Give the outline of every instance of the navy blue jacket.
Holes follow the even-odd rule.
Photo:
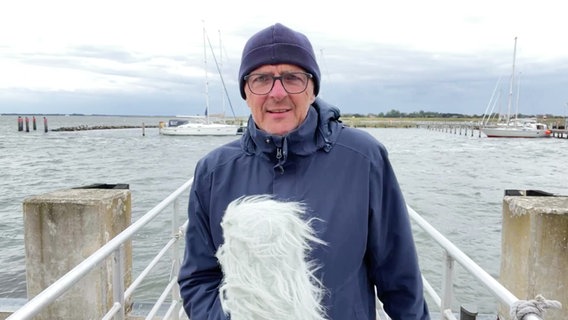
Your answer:
[[[343,126],[338,120],[340,111],[319,99],[311,106],[304,124],[285,136],[274,136],[257,129],[251,118],[247,131],[241,139],[215,149],[198,162],[190,195],[188,212],[189,224],[186,235],[186,252],[178,279],[185,310],[192,320],[225,319],[218,296],[218,288],[222,279],[222,273],[215,254],[223,239],[220,223],[227,205],[233,200],[244,195],[271,194],[277,199],[303,202],[308,208],[307,218],[316,217],[320,220],[313,225],[318,237],[328,243],[312,249],[311,256],[321,267],[317,273],[326,289],[324,302],[328,318],[334,320],[375,319],[375,292],[392,319],[429,319],[416,253],[405,203],[386,150],[376,139],[364,131]]]

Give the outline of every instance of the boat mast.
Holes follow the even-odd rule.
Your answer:
[[[206,39],[207,37],[205,27],[203,27],[203,40],[204,46],[203,44],[204,52],[204,60],[205,80],[205,102],[206,100],[205,117],[206,123],[209,123],[209,119],[208,115],[209,111],[209,101],[208,86],[208,82],[207,61],[207,48]]]
[[[515,77],[515,69],[516,53],[517,37],[515,37],[514,40],[514,45],[513,60],[511,78],[509,91],[508,100],[507,121],[507,125],[509,125],[509,123],[511,115],[511,110],[513,94],[513,90]],[[515,117],[516,119],[516,114]]]
[[[222,54],[223,50],[221,38],[221,32],[222,31],[218,30],[219,42],[219,70],[221,71],[219,71],[222,75],[223,63],[223,56]],[[222,86],[221,90],[222,108],[222,112],[223,118],[225,115],[225,106],[226,108],[225,102],[224,89]]]
[[[518,119],[519,109],[520,94],[520,90],[521,86],[520,87],[521,81],[521,73],[519,73],[517,84],[517,88],[515,104],[515,120],[517,120]]]
[[[211,42],[208,36],[206,36],[207,40],[207,42],[211,51],[210,51],[216,66],[223,89],[225,93],[226,98],[230,107],[234,118],[236,119],[236,116],[227,90],[220,67],[219,63],[217,59]]]

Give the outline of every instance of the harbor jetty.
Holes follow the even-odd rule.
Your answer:
[[[53,129],[50,131],[74,131],[97,130],[120,129],[148,128],[158,128],[158,125],[147,125],[143,124],[139,126],[133,125],[95,125],[93,126],[83,125],[68,127],[62,127]]]
[[[474,123],[468,122],[442,121],[423,121],[401,120],[371,120],[363,121],[365,120],[352,121],[348,120],[343,122],[347,125],[359,128],[425,128],[431,130],[447,132],[463,135],[468,135],[482,137],[479,126]],[[74,131],[97,130],[115,129],[152,128],[158,128],[160,125],[147,125],[143,124],[139,126],[131,125],[99,125],[91,126],[83,125],[68,127],[62,127],[50,130],[53,131]],[[551,137],[558,138],[568,139],[568,130],[563,128],[559,129],[556,127],[551,130]]]
[[[43,116],[44,133],[50,131],[57,132],[76,131],[99,130],[126,129],[147,128],[157,128],[160,126],[158,124],[154,125],[149,125],[143,122],[139,125],[107,125],[103,124],[97,125],[90,125],[82,124],[84,125],[67,126],[51,129],[48,128],[48,122],[47,117]],[[19,132],[25,132],[36,131],[38,126],[37,125],[36,117],[32,116],[30,121],[30,117],[26,116],[17,116],[17,128]],[[29,125],[31,120],[31,126]]]
[[[468,136],[484,137],[479,129],[480,127],[480,119],[475,117],[437,118],[418,118],[396,117],[383,117],[361,116],[344,115],[340,118],[344,125],[357,128],[389,128],[396,129],[423,128],[436,131],[447,132]],[[123,129],[150,128],[159,128],[160,124],[149,125],[143,122],[141,125],[86,125],[66,126],[48,130],[55,132],[66,132],[96,130]],[[550,137],[564,139],[568,139],[568,119],[563,119],[559,118],[553,118],[546,122],[551,133]],[[17,122],[18,131],[30,132],[29,117],[18,116]],[[235,123],[242,123],[247,121],[248,117],[241,117],[236,119]],[[44,127],[44,131],[48,133],[47,118],[43,116]],[[32,116],[32,130],[36,131],[36,118]]]

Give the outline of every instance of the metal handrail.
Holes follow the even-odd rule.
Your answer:
[[[484,270],[446,238],[423,218],[413,209],[409,206],[406,207],[412,220],[420,227],[445,250],[446,256],[457,262],[463,267],[475,278],[479,281],[496,297],[510,308],[516,302],[520,300]],[[443,300],[450,300],[446,297],[440,298],[434,295],[434,299],[446,319],[451,319],[444,315],[448,310],[443,305]],[[527,314],[524,319],[527,320],[542,320],[542,318],[533,314]],[[452,283],[451,279],[445,279],[446,283],[451,287]],[[451,290],[443,293],[447,295],[452,294]],[[429,283],[427,287],[431,288]]]
[[[169,250],[172,246],[173,242],[177,241],[179,237],[176,234],[175,238],[169,240],[166,244],[160,251],[152,260],[141,273],[132,283],[124,293],[126,299],[130,298],[139,284],[143,283],[142,282],[155,266],[159,263],[161,259]]]

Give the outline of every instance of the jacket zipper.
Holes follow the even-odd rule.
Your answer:
[[[282,150],[282,148],[278,147],[277,146],[276,153],[276,158],[278,162],[278,164],[277,164],[280,169],[282,175],[284,173],[284,169],[282,165],[280,163],[281,160],[283,155]]]

